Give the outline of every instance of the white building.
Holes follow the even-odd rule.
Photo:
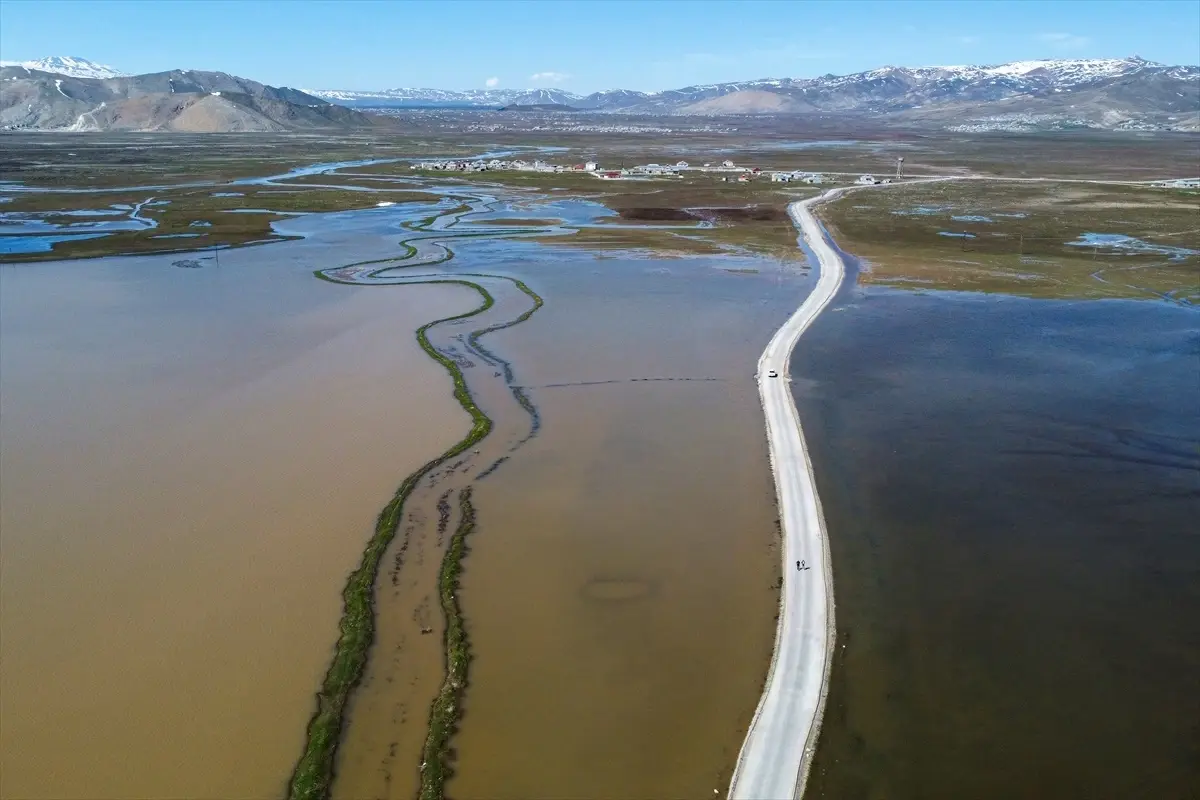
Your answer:
[[[862,185],[874,185],[878,183],[877,179],[873,176],[869,174],[864,174],[857,179],[855,183]]]
[[[587,161],[584,165],[584,170],[588,172],[593,172],[597,171],[598,167],[597,162],[593,161]]]
[[[689,169],[689,164],[685,161],[678,161],[675,166],[676,169]]]
[[[730,160],[726,160],[722,162],[722,167],[729,169],[735,168],[734,162]]]
[[[1161,181],[1151,184],[1156,188],[1200,188],[1200,178],[1187,178]]]
[[[791,173],[773,172],[770,177],[771,182],[789,182],[795,178]]]

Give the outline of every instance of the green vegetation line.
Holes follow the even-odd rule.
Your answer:
[[[348,698],[362,677],[375,629],[373,601],[374,587],[382,557],[395,535],[402,517],[404,503],[423,477],[439,465],[473,447],[491,431],[492,421],[477,406],[471,396],[462,373],[455,362],[435,349],[428,339],[427,332],[433,326],[478,315],[494,306],[494,297],[481,285],[466,280],[438,279],[421,282],[458,284],[475,289],[483,298],[482,304],[471,311],[427,323],[417,330],[416,337],[423,350],[447,369],[454,381],[454,396],[472,418],[472,427],[467,436],[440,456],[428,462],[405,479],[378,517],[374,533],[368,542],[359,566],[352,572],[343,591],[344,606],[334,656],[317,695],[317,709],[308,725],[305,749],[290,778],[288,796],[294,800],[326,798],[333,780],[335,755],[340,741]]]
[[[472,418],[472,427],[467,436],[440,456],[428,462],[405,479],[381,513],[358,567],[351,573],[343,591],[343,612],[333,659],[317,694],[317,708],[307,727],[306,746],[290,778],[288,796],[293,800],[319,800],[329,795],[349,697],[364,674],[369,649],[375,635],[374,588],[382,558],[400,526],[405,502],[427,473],[478,444],[491,431],[493,423],[474,402],[458,364],[432,346],[427,334],[435,325],[469,318],[490,310],[496,301],[481,284],[460,278],[422,277],[403,284],[459,284],[477,290],[484,302],[471,311],[426,323],[415,332],[420,347],[447,370],[454,382],[454,397]],[[465,537],[475,525],[469,486],[460,495],[461,520],[444,557],[439,580],[442,606],[446,619],[445,649],[446,673],[444,684],[432,707],[422,769],[421,798],[440,799],[450,770],[448,742],[454,731],[460,701],[466,685],[466,667],[469,657],[461,610],[454,595],[457,588]],[[544,300],[523,281],[507,276],[472,273],[469,277],[509,280],[533,302],[532,307],[514,319],[470,333],[467,343],[485,355],[490,355],[478,341],[479,337],[523,322],[544,305]],[[406,250],[400,256],[348,265],[394,264],[417,256],[412,236],[399,244]],[[359,281],[342,279],[318,269],[314,276],[332,283],[362,285]],[[446,252],[440,259],[420,264],[425,267],[451,259],[454,253],[445,244],[437,243]],[[521,406],[537,421],[536,409],[521,395]],[[521,230],[487,232],[482,235],[513,234]],[[511,381],[511,368],[501,359],[507,378]],[[368,274],[369,279],[392,267],[384,267]],[[431,219],[418,223],[423,227],[433,224]],[[462,206],[447,213],[463,213]],[[460,235],[474,237],[482,234],[474,232]]]
[[[470,500],[472,487],[467,486],[460,492],[459,501],[460,516],[458,525],[450,541],[442,562],[439,579],[440,601],[445,620],[445,675],[443,683],[431,707],[428,733],[424,747],[419,795],[420,800],[443,800],[445,781],[451,776],[449,743],[461,714],[461,701],[465,690],[470,653],[462,612],[457,596],[463,558],[466,553],[466,539],[475,528],[475,512]]]

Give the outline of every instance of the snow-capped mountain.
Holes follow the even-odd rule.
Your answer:
[[[166,97],[207,95],[209,104],[224,102],[227,95],[242,94],[261,99],[266,119],[244,120],[245,107],[224,109],[243,129],[291,126],[293,118],[315,125],[370,125],[372,119],[340,106],[410,108],[499,108],[560,106],[600,113],[648,115],[846,114],[882,115],[924,125],[931,123],[969,131],[1018,119],[1022,127],[1052,121],[1052,127],[1097,127],[1122,130],[1200,130],[1200,65],[1169,66],[1139,58],[1034,60],[979,66],[883,67],[849,75],[808,78],[767,78],[686,87],[648,93],[616,88],[582,97],[559,88],[445,90],[401,88],[371,91],[274,89],[221,73],[185,70],[123,77],[116,70],[81,59],[60,57],[0,67],[0,125],[10,127],[58,127],[75,124],[83,114],[94,114],[100,103],[109,115],[116,100],[146,93]],[[127,124],[132,117],[111,120],[112,124]],[[162,111],[175,113],[178,102]]]
[[[220,72],[183,70],[110,78],[81,78],[19,66],[0,66],[0,130],[60,130],[83,131],[113,130],[213,132],[224,131],[246,132],[370,127],[378,120],[286,87],[273,87]]]
[[[533,89],[518,93],[509,103],[509,105],[562,105],[571,106],[582,98],[578,95],[558,89],[543,89]]]
[[[489,106],[561,104],[592,111],[644,114],[844,113],[891,113],[938,107],[970,106],[1014,100],[1041,106],[1070,105],[1079,92],[1119,87],[1125,106],[1137,107],[1136,93],[1144,90],[1143,102],[1159,113],[1186,113],[1197,110],[1196,87],[1200,66],[1171,67],[1135,57],[1121,59],[1058,59],[1032,60],[981,66],[885,67],[844,76],[827,75],[815,78],[771,78],[695,86],[647,93],[623,89],[608,90],[581,97],[555,89],[521,91],[500,89],[457,91],[430,89],[393,89],[380,92],[305,90],[309,93],[340,104],[363,106]],[[1088,99],[1103,104],[1104,96]]]
[[[572,105],[581,96],[558,89],[488,89],[452,90],[421,88],[395,88],[375,91],[304,89],[306,93],[341,105],[373,107],[500,107],[512,105]]]
[[[117,70],[112,67],[96,63],[83,58],[67,56],[53,56],[37,60],[20,62],[8,61],[0,61],[0,67],[7,66],[23,67],[26,69],[63,75],[75,78],[81,78],[104,79],[129,76],[128,74]]]
[[[619,89],[614,89],[596,92],[585,97],[573,104],[576,108],[591,110],[618,110],[636,105],[644,101],[650,95],[646,93],[633,90]]]

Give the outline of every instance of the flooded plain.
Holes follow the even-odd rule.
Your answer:
[[[453,285],[357,289],[315,281],[301,242],[278,249],[250,248],[176,267],[169,256],[0,266],[0,528],[3,663],[0,667],[3,796],[12,798],[277,797],[284,791],[332,645],[344,577],[357,561],[378,512],[403,476],[462,436],[470,421],[449,399],[450,378],[417,347],[412,334],[418,324],[477,305],[473,292]]]
[[[478,404],[498,425],[456,476],[435,477],[415,497],[403,532],[385,558],[389,571],[376,588],[379,631],[363,683],[355,693],[338,762],[334,797],[413,796],[428,709],[438,679],[440,624],[431,583],[420,587],[430,548],[440,548],[448,514],[438,506],[476,462],[473,502],[478,516],[459,591],[473,653],[448,793],[464,797],[659,796],[700,797],[723,791],[759,694],[773,640],[778,556],[773,494],[753,367],[765,341],[806,292],[806,279],[794,265],[749,258],[635,258],[620,252],[594,253],[517,241],[459,239],[440,274],[478,279],[480,273],[519,278],[544,298],[545,306],[520,325],[487,335],[481,344],[510,362],[514,381],[536,409],[536,423],[487,384],[502,376],[472,359],[464,370]],[[588,209],[562,204],[525,204],[530,218],[577,216]],[[500,203],[492,215],[510,220],[514,209]]]
[[[275,796],[285,791],[337,633],[343,582],[360,557],[378,514],[404,476],[463,437],[470,421],[450,396],[450,378],[412,340],[417,325],[474,308],[480,297],[462,286],[334,286],[310,271],[397,255],[402,223],[457,207],[459,199],[439,203],[295,217],[277,225],[304,240],[208,255],[114,258],[0,267],[3,375],[4,797]],[[449,488],[475,483],[476,522],[459,592],[473,654],[449,792],[463,797],[704,796],[723,790],[759,694],[773,640],[778,558],[773,493],[753,371],[762,345],[808,289],[796,265],[746,257],[660,259],[477,237],[456,242],[452,261],[416,272],[479,281],[498,301],[485,317],[431,330],[433,344],[463,368],[475,399],[497,424],[478,452],[430,476],[382,570],[376,593],[379,629],[363,684],[351,699],[334,796],[411,796],[417,785],[430,701],[442,677],[441,612],[429,599],[447,528],[441,505]],[[586,225],[605,212],[592,204],[540,203],[527,197],[494,206],[493,218],[559,218]],[[471,350],[465,333],[518,315],[528,304],[508,278],[526,281],[547,305],[518,326],[488,334],[482,343],[498,361]],[[513,402],[515,383],[533,410]],[[145,767],[126,769],[132,753]]]
[[[478,651],[457,746],[460,770],[448,790],[462,797],[708,797],[724,791],[761,688],[773,641],[778,557],[773,491],[753,367],[764,343],[805,291],[794,276],[781,284],[767,262],[763,274],[730,274],[721,259],[638,260],[587,256],[527,262],[513,271],[543,290],[548,304],[530,323],[496,334],[496,347],[520,352],[519,378],[540,410],[542,428],[523,453],[477,486],[480,532],[469,558],[462,592]]]
[[[829,700],[808,792],[819,798],[1190,797],[1200,785],[1200,644],[1194,622],[1200,587],[1200,411],[1200,319],[1195,310],[1155,301],[1053,301],[949,292],[914,293],[872,287],[852,292],[818,320],[793,357],[792,373],[831,536],[837,603],[838,645]]]

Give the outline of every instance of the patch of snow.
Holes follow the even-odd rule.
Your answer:
[[[69,97],[62,89],[62,79],[55,79],[55,86],[58,92],[65,97]]]
[[[104,79],[127,76],[128,74],[117,70],[112,67],[100,64],[81,58],[68,56],[62,57],[54,56],[37,60],[20,62],[6,61],[0,61],[0,66],[15,66],[23,68],[27,71],[34,70],[64,75],[69,77],[95,79]]]

